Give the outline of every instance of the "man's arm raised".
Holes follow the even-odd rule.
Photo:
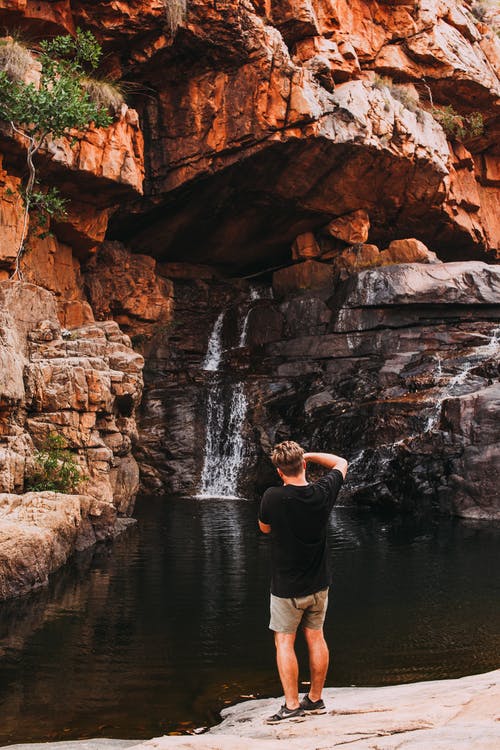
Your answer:
[[[303,457],[306,462],[313,462],[331,470],[336,469],[341,472],[344,480],[347,472],[348,462],[344,458],[328,453],[314,453],[305,453]]]

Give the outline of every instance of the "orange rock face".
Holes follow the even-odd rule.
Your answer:
[[[135,209],[151,218],[151,222],[123,213],[111,224],[111,235],[157,257],[233,266],[285,261],[295,237],[355,211],[365,211],[368,228],[346,241],[373,242],[385,247],[394,238],[414,235],[447,257],[489,256],[497,249],[496,233],[492,229],[491,191],[470,184],[462,189],[481,205],[474,213],[457,192],[464,176],[457,177],[445,134],[430,114],[433,105],[452,105],[460,115],[480,110],[486,127],[482,135],[464,139],[478,161],[494,159],[498,131],[500,86],[496,43],[474,20],[467,7],[447,0],[422,4],[364,1],[296,0],[241,3],[229,2],[217,8],[201,0],[188,4],[186,19],[174,40],[156,38],[155,51],[137,65],[138,74],[156,81],[158,96],[146,102],[143,111],[148,130],[150,204]],[[388,85],[380,85],[380,75],[389,77]],[[237,257],[231,250],[238,243]]]
[[[373,0],[229,0],[215,5],[203,0],[175,4],[135,2],[92,5],[64,0],[55,3],[12,0],[0,4],[2,17],[46,30],[70,31],[78,25],[92,30],[103,43],[108,71],[137,85],[137,104],[147,139],[146,200],[139,199],[143,176],[142,135],[135,112],[127,109],[108,131],[90,131],[71,149],[67,140],[51,144],[47,163],[52,181],[62,185],[75,202],[67,221],[56,226],[56,236],[84,256],[106,237],[127,242],[136,250],[164,261],[206,263],[234,269],[275,264],[288,260],[293,240],[359,210],[368,218],[355,230],[353,216],[345,225],[346,242],[386,246],[394,239],[411,235],[436,249],[440,257],[491,257],[498,252],[498,136],[500,132],[500,43],[490,27],[476,21],[467,4],[449,0],[420,3],[390,3]],[[479,112],[485,124],[483,134],[465,135],[463,147],[471,154],[471,163],[458,163],[443,131],[430,114],[433,106],[452,105],[459,116]]]
[[[20,184],[20,179],[12,176],[2,169],[2,158],[0,154],[0,230],[1,234],[0,247],[0,268],[10,269],[16,257],[22,233],[22,202],[18,193],[18,189]]]
[[[278,298],[288,295],[294,295],[316,291],[320,297],[323,290],[329,295],[331,292],[333,273],[331,265],[317,262],[313,260],[307,260],[303,262],[277,271],[273,275],[273,290]]]
[[[87,267],[86,280],[90,301],[97,318],[102,321],[113,317],[126,332],[136,336],[151,333],[157,325],[167,325],[171,322],[173,310],[173,290],[172,283],[158,275],[154,259],[148,256],[132,255],[118,243],[104,243],[100,252]]]

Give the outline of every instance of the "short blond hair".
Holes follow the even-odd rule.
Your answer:
[[[303,461],[304,451],[300,445],[294,441],[285,441],[274,446],[271,456],[272,463],[283,472],[286,476],[297,476],[303,468]]]

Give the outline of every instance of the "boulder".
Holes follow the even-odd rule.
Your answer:
[[[335,270],[346,276],[366,268],[370,268],[381,264],[380,258],[381,254],[376,245],[362,243],[346,249],[334,256],[333,263]]]
[[[370,220],[367,211],[361,209],[345,215],[344,215],[333,220],[325,227],[325,231],[332,236],[349,244],[365,243],[368,238],[370,226]]]
[[[333,283],[333,270],[331,265],[318,262],[314,260],[307,260],[302,262],[277,271],[273,274],[273,287],[274,293],[277,298],[282,298],[288,295],[299,295],[313,292],[318,296],[330,296]]]
[[[371,306],[409,304],[457,304],[462,305],[485,304],[497,305],[500,298],[500,267],[486,264],[480,261],[456,262],[433,265],[411,263],[364,270],[349,279],[339,292],[339,297],[345,296],[344,306],[350,308]]]
[[[428,249],[424,243],[414,238],[409,239],[393,240],[387,248],[380,253],[380,265],[404,263],[438,263],[440,262],[436,254]]]
[[[297,236],[292,245],[292,260],[298,260],[318,257],[321,253],[321,251],[314,235],[311,231]]]
[[[82,495],[68,495],[51,492],[30,492],[22,495],[0,493],[0,600],[23,594],[34,588],[46,584],[51,573],[65,563],[76,548],[82,549],[99,539],[112,538],[116,511],[98,500]]]

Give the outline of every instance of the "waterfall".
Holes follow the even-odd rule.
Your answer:
[[[426,424],[425,432],[429,432],[433,430],[437,424],[441,415],[442,405],[447,398],[455,395],[455,388],[464,384],[471,370],[481,361],[497,353],[500,348],[500,327],[494,329],[488,342],[481,346],[475,347],[474,351],[467,359],[456,375],[451,379],[445,388],[443,393],[436,402]],[[439,376],[442,377],[443,373],[441,360],[438,358],[439,368]]]
[[[225,399],[224,386],[218,378],[210,386],[207,405],[207,428],[205,454],[201,478],[201,488],[198,497],[207,497],[234,498],[238,497],[237,493],[239,469],[244,456],[244,441],[242,431],[245,419],[247,407],[247,401],[244,391],[244,383],[238,382],[229,385],[230,397]]]
[[[250,292],[249,299],[250,305],[244,318],[239,339],[238,348],[242,348],[246,346],[247,335],[249,318],[252,308],[251,303],[256,300],[260,299],[260,294],[258,289],[254,287],[250,287]]]
[[[224,312],[222,311],[219,315],[216,320],[208,342],[207,352],[202,367],[205,371],[218,371],[223,352],[222,343],[222,329],[224,317]]]
[[[396,441],[384,443],[360,449],[351,458],[349,464],[349,471],[358,470],[365,477],[378,473],[382,477],[385,468],[396,454],[396,449],[406,446],[410,451],[412,441],[426,436],[434,430],[438,424],[441,416],[442,406],[446,399],[460,394],[459,387],[465,384],[470,373],[478,364],[498,354],[500,347],[500,326],[492,331],[488,341],[482,345],[475,347],[467,357],[457,372],[442,389],[441,393],[434,404],[425,424],[422,429],[411,433]],[[436,353],[436,374],[439,381],[446,377],[441,356]],[[351,491],[364,484],[365,479],[358,483],[348,476],[346,485]]]
[[[245,450],[243,431],[247,408],[247,403],[243,382],[228,382],[219,368],[223,358],[224,351],[222,339],[224,312],[221,312],[216,320],[208,342],[207,352],[202,366],[203,370],[213,373],[209,377],[206,413],[206,434],[204,458],[198,498],[237,498],[239,472]]]

